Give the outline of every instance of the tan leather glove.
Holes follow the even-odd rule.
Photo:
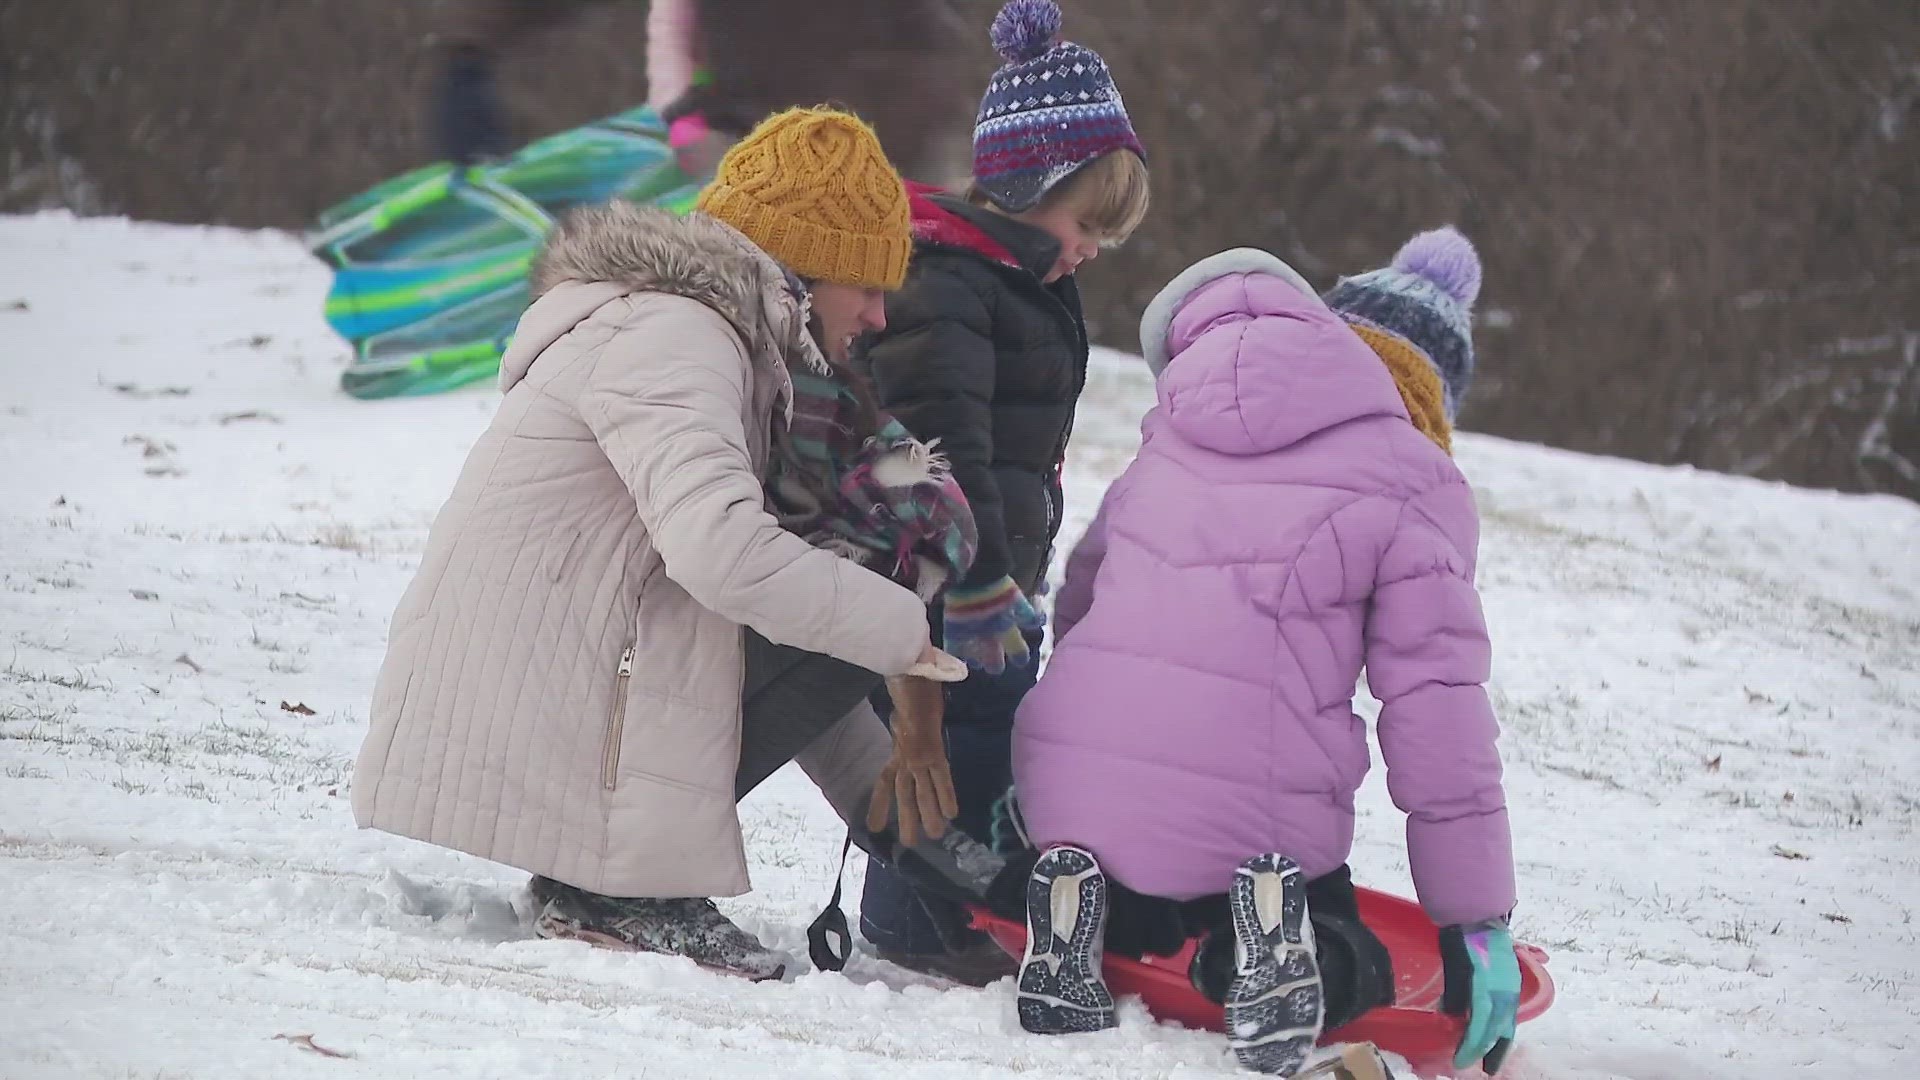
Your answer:
[[[885,828],[896,807],[898,814],[898,840],[909,847],[918,843],[922,835],[939,838],[959,811],[943,740],[944,690],[941,683],[918,675],[905,675],[886,680],[894,707],[892,725],[893,753],[875,785],[867,819],[868,831],[877,832]]]

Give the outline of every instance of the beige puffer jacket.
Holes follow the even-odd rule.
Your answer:
[[[536,295],[502,364],[503,402],[432,528],[421,566],[395,614],[352,792],[358,823],[484,857],[593,891],[622,896],[726,896],[750,888],[732,791],[739,743],[743,627],[892,676],[908,669],[928,642],[925,608],[912,592],[782,530],[765,510],[762,484],[772,427],[790,406],[789,364],[824,367],[779,265],[729,226],[700,214],[684,217],[618,204],[577,214],[561,226],[535,270]]]

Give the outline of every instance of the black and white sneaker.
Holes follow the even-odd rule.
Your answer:
[[[1235,940],[1235,972],[1225,1002],[1226,1031],[1240,1065],[1255,1072],[1292,1078],[1310,1057],[1324,1025],[1324,992],[1307,911],[1305,879],[1296,863],[1276,853],[1250,858],[1237,869],[1228,897]]]
[[[1100,971],[1108,907],[1107,883],[1093,855],[1081,849],[1060,845],[1046,851],[1036,863],[1027,885],[1027,944],[1018,975],[1017,1004],[1021,1027],[1034,1034],[1063,1034],[1097,1031],[1117,1026],[1115,1003]]]

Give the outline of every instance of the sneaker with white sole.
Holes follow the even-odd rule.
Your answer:
[[[1017,1007],[1022,1028],[1034,1034],[1061,1034],[1091,1032],[1118,1026],[1114,1000],[1101,972],[1108,899],[1106,880],[1093,855],[1079,848],[1060,846],[1048,849],[1036,863],[1027,884],[1027,944],[1018,974]]]
[[[1307,908],[1305,879],[1296,863],[1280,854],[1265,854],[1248,860],[1237,869],[1228,897],[1235,942],[1235,971],[1225,1002],[1226,1031],[1239,1064],[1253,1072],[1293,1078],[1310,1057],[1323,1028],[1325,998]]]

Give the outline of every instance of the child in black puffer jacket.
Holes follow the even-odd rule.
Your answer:
[[[1063,520],[1061,468],[1077,402],[1085,384],[1089,344],[1074,272],[1103,247],[1125,239],[1145,217],[1149,189],[1144,154],[1103,60],[1091,50],[1059,39],[1060,11],[1051,0],[1011,0],[993,23],[993,41],[1007,62],[995,75],[982,102],[975,134],[973,180],[964,198],[913,189],[915,252],[906,286],[887,298],[887,326],[866,343],[862,355],[885,409],[947,457],[977,520],[980,550],[972,569],[933,610],[935,640],[976,670],[947,691],[947,749],[960,804],[959,827],[985,840],[991,804],[1010,784],[1010,739],[1014,713],[1033,680],[1043,621],[1031,601],[1045,580],[1051,548]],[[868,873],[861,928],[885,959],[978,986],[1012,973],[1012,961],[982,936],[967,929],[964,914],[882,871]]]

